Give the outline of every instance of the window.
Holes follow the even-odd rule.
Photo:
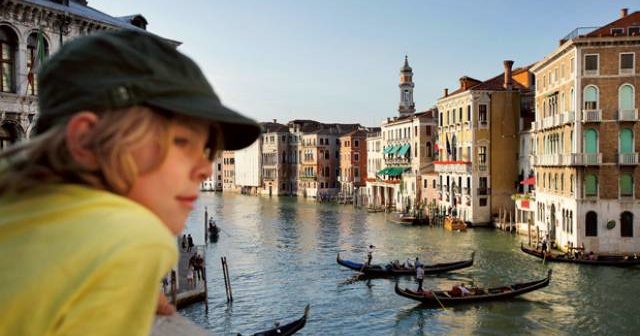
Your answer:
[[[622,74],[633,74],[634,72],[634,58],[635,54],[633,53],[621,53],[620,56],[620,64],[619,73]]]
[[[424,180],[423,181],[423,188],[426,189],[428,188],[428,180],[426,179]]]
[[[587,75],[596,75],[598,74],[599,62],[599,55],[597,54],[593,54],[589,55],[585,55],[585,63],[584,74]]]
[[[635,115],[627,115],[630,111],[632,114],[635,109],[634,94],[634,86],[627,84],[625,84],[620,87],[619,92],[619,119],[623,120],[635,119]]]
[[[597,153],[598,151],[598,135],[596,130],[592,128],[589,128],[585,130],[584,141],[584,153]]]
[[[463,109],[461,106],[459,109],[459,122],[462,122],[463,120]]]
[[[479,206],[483,207],[487,206],[487,198],[480,198],[479,201]]]
[[[620,217],[620,221],[621,237],[633,237],[633,215],[630,211],[626,211],[622,213]]]
[[[624,34],[624,28],[611,28],[611,34],[613,35],[617,35]]]
[[[633,178],[631,174],[629,173],[622,173],[619,178],[620,196],[623,197],[628,197],[633,196]]]
[[[359,177],[359,169],[356,167],[353,168],[354,176],[355,177]]]
[[[468,105],[467,108],[467,121],[471,121],[471,105]]]
[[[359,161],[359,153],[354,153],[354,161],[357,162]]]
[[[17,36],[11,29],[5,26],[0,26],[0,92],[15,92],[15,68],[17,45]]]
[[[631,36],[640,35],[640,27],[636,26],[632,26],[634,27],[628,27],[627,31],[629,36]]]
[[[479,106],[478,119],[481,125],[486,126],[488,117],[487,114],[487,105],[485,104],[480,104]]]
[[[598,106],[598,91],[596,87],[594,86],[587,86],[584,90],[584,109],[587,110],[596,110]]]
[[[570,191],[573,195],[574,189],[574,182],[573,175],[570,175]]]
[[[584,196],[587,197],[593,197],[597,196],[598,188],[598,183],[597,178],[596,176],[592,174],[589,174],[585,176]]]
[[[442,128],[443,124],[443,114],[441,111],[439,114],[439,126],[441,126]]]
[[[585,235],[594,237],[597,236],[598,227],[597,226],[597,214],[593,211],[589,211],[586,215],[585,224],[585,228],[586,230]]]
[[[38,49],[38,33],[33,33],[29,35],[27,42],[27,71],[28,75],[27,80],[27,93],[31,95],[37,95],[37,76],[35,76],[35,71],[34,66],[36,66],[36,59],[39,63],[44,60],[40,58],[43,58],[48,55],[48,43],[41,34],[41,50]],[[38,55],[39,52],[42,55]]]
[[[485,146],[479,146],[478,149],[479,164],[486,164],[487,160],[487,152],[486,154],[487,147]]]
[[[434,188],[435,190],[436,186],[436,181],[435,178],[432,182],[432,188]]]

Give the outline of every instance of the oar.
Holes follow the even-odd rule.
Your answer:
[[[446,310],[446,309],[444,305],[442,303],[438,298],[436,293],[434,292],[432,292],[433,295],[436,300],[440,305],[445,312]]]

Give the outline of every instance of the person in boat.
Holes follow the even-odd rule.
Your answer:
[[[417,293],[418,292],[422,292],[423,290],[422,285],[423,287],[424,273],[424,267],[423,269],[422,265],[417,265],[416,268],[416,279],[418,283]]]
[[[414,267],[418,268],[416,267],[421,266],[422,266],[422,264],[419,260],[419,257],[417,257],[415,258]]]
[[[401,265],[398,259],[397,259],[393,261],[392,260],[391,267],[392,265],[392,269],[401,269]]]
[[[413,265],[411,263],[409,258],[406,258],[405,263],[404,261],[403,267],[406,269],[412,269],[413,267]]]
[[[156,312],[170,314],[175,311],[161,291],[161,279],[179,261],[176,240],[196,202],[200,183],[212,174],[212,164],[217,153],[224,149],[234,150],[253,143],[260,133],[260,125],[224,107],[197,65],[164,39],[140,30],[122,30],[92,33],[66,42],[38,68],[38,117],[29,139],[4,148],[0,155],[0,267],[2,274],[0,328],[1,335],[149,335]]]
[[[371,265],[372,257],[373,251],[374,253],[375,246],[373,245],[369,245],[369,247],[367,249],[367,260],[366,264],[369,265]]]
[[[597,256],[595,255],[593,251],[590,251],[587,256],[587,259],[590,260],[594,261],[597,260]]]
[[[454,285],[452,288],[451,292],[450,292],[452,296],[459,296],[461,297],[470,295],[471,293],[468,288],[465,287],[464,283],[460,283],[459,285]]]

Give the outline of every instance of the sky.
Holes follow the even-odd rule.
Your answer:
[[[414,73],[416,111],[423,111],[435,105],[444,88],[457,89],[462,75],[485,80],[503,72],[503,59],[515,60],[514,68],[537,62],[556,48],[560,39],[577,27],[601,26],[619,18],[621,8],[629,8],[629,13],[640,10],[640,1],[608,0],[485,0],[432,1],[428,0],[336,0],[309,1],[291,0],[199,0],[179,1],[157,0],[118,1],[108,0],[90,0],[88,5],[114,17],[141,13],[148,21],[148,31],[183,43],[178,49],[193,58],[200,66],[224,104],[259,121],[276,121],[283,123],[296,119],[311,119],[328,123],[359,123],[365,126],[379,126],[384,119],[398,115],[399,93],[399,71],[407,54]]]

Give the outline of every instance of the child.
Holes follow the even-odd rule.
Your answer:
[[[252,143],[260,134],[259,124],[223,106],[196,64],[160,38],[138,31],[120,31],[93,34],[67,43],[44,64],[39,73],[39,113],[35,132],[29,141],[14,146],[0,154],[0,271],[0,304],[6,308],[0,316],[0,335],[148,335],[155,312],[171,313],[167,300],[160,292],[161,279],[177,261],[175,236],[181,232],[188,214],[193,210],[201,182],[212,173],[212,157],[221,149],[239,149]]]

